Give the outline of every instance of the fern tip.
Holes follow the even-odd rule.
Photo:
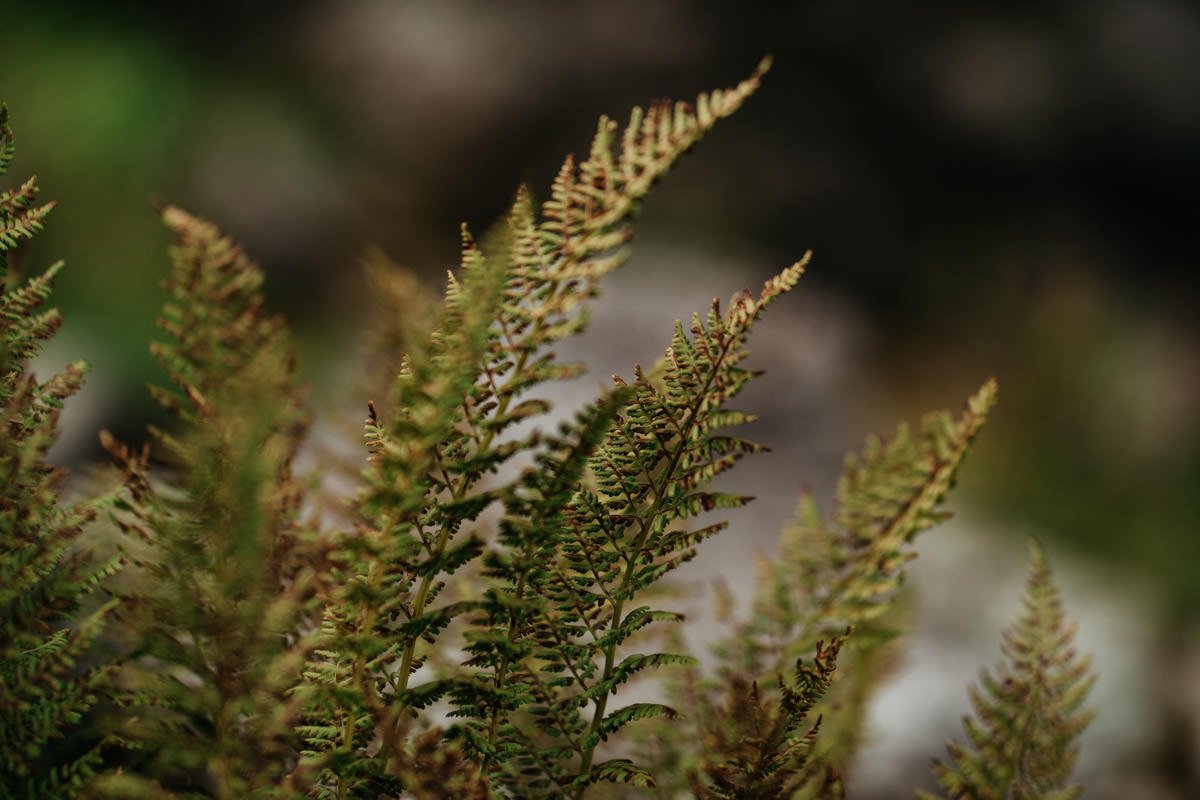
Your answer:
[[[998,383],[995,377],[989,377],[985,382],[968,401],[968,408],[971,413],[981,416],[986,416],[995,405],[997,401]]]

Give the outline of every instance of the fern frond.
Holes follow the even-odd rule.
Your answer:
[[[608,702],[631,674],[648,667],[693,663],[689,657],[666,653],[619,657],[621,645],[650,622],[680,619],[679,615],[642,606],[627,610],[656,581],[692,557],[695,544],[722,529],[723,523],[687,531],[686,521],[704,511],[738,507],[749,498],[707,491],[706,485],[715,476],[760,447],[724,432],[751,418],[727,406],[754,375],[742,367],[749,330],[762,311],[797,281],[805,265],[801,261],[768,282],[757,299],[748,292],[735,297],[727,315],[715,303],[706,318],[694,316],[689,337],[678,324],[660,376],[654,381],[638,368],[634,385],[617,384],[629,396],[588,461],[589,485],[580,485],[565,510],[565,532],[558,533],[557,560],[543,557],[538,584],[546,601],[529,601],[529,625],[510,631],[528,652],[510,660],[514,697],[529,697],[529,721],[506,713],[493,757],[500,763],[494,778],[518,796],[580,795],[587,785],[615,773],[607,766],[593,765],[598,745],[633,721],[653,716],[678,716],[674,710],[660,703],[637,703],[609,712]],[[591,705],[590,718],[580,709]]]
[[[477,670],[475,681],[461,683],[454,696],[461,715],[479,717],[475,722],[467,722],[464,734],[485,756],[485,764],[503,756],[496,752],[503,720],[530,700],[527,688],[510,681],[510,672],[529,658],[535,644],[527,635],[532,626],[540,622],[551,606],[547,596],[560,578],[561,548],[570,523],[567,510],[592,455],[628,397],[628,392],[614,391],[578,416],[574,423],[562,424],[557,437],[549,437],[534,469],[527,471],[507,500],[507,513],[501,522],[497,542],[501,547],[486,553],[482,576],[490,581],[467,633],[469,658],[465,665]]]
[[[340,732],[332,739],[309,739],[311,759],[327,752],[330,765],[319,790],[340,797],[377,797],[379,787],[397,782],[388,772],[388,755],[403,749],[398,738],[406,711],[428,705],[446,690],[437,684],[409,687],[412,674],[422,665],[416,644],[431,641],[463,607],[459,604],[429,608],[443,587],[439,575],[479,555],[483,544],[476,536],[450,540],[492,500],[490,493],[469,497],[453,462],[464,455],[463,410],[475,386],[502,289],[502,257],[489,259],[464,229],[462,280],[451,273],[437,324],[421,352],[404,359],[391,404],[395,417],[381,419],[373,403],[365,426],[369,457],[364,490],[357,502],[358,529],[339,543],[333,575],[340,588],[324,617],[320,647],[322,654],[306,671],[308,679],[298,692],[314,725],[335,725]],[[385,747],[378,757],[366,752],[378,735],[384,737]]]
[[[1006,659],[994,672],[982,671],[979,687],[971,687],[970,694],[974,715],[963,718],[969,745],[963,746],[949,741],[950,764],[935,759],[934,770],[939,785],[947,797],[986,800],[1052,798],[1066,800],[1080,796],[1082,788],[1069,782],[1078,754],[1077,739],[1095,715],[1083,706],[1096,679],[1088,656],[1077,654],[1071,644],[1076,627],[1065,618],[1062,601],[1043,548],[1031,540],[1030,572],[1022,600],[1023,612],[1003,634],[1001,649]],[[933,800],[936,795],[918,791],[918,797]]]
[[[163,407],[193,424],[207,414],[213,402],[231,403],[254,366],[281,360],[283,369],[274,366],[265,372],[283,399],[295,394],[291,388],[292,356],[287,351],[285,326],[279,317],[263,313],[262,274],[238,246],[210,223],[169,204],[162,209],[163,220],[175,238],[170,252],[172,271],[164,286],[169,296],[156,323],[169,339],[151,343],[151,351],[175,385],[175,390],[152,386],[151,392]]]
[[[61,326],[57,310],[42,311],[61,263],[22,284],[7,286],[0,298],[0,795],[16,798],[75,797],[96,767],[99,755],[92,750],[80,756],[51,756],[46,753],[48,743],[71,732],[98,699],[109,667],[86,664],[95,655],[92,649],[114,604],[104,601],[78,619],[89,595],[120,566],[118,561],[97,564],[77,547],[78,535],[95,514],[93,505],[64,506],[56,498],[65,474],[47,464],[46,457],[57,436],[58,417],[64,401],[80,389],[88,366],[81,361],[67,366],[64,371],[41,382],[28,370],[29,362]],[[32,178],[17,189],[0,192],[0,257],[36,232],[52,204],[33,207],[39,187]],[[0,176],[6,171],[14,152],[7,121],[7,109],[0,105]]]
[[[961,463],[995,402],[996,382],[988,381],[970,398],[960,419],[945,412],[932,413],[923,420],[920,433],[915,435],[903,424],[889,442],[870,437],[861,455],[847,457],[845,473],[838,487],[835,532],[802,523],[783,538],[784,562],[810,560],[813,544],[828,555],[828,583],[810,582],[810,596],[815,602],[806,609],[802,630],[810,636],[832,626],[860,626],[875,619],[887,609],[903,578],[902,566],[916,555],[908,547],[916,536],[949,516],[940,506],[954,482]]]
[[[748,683],[741,674],[724,675],[725,702],[718,706],[701,697],[702,717],[709,723],[704,732],[704,755],[700,773],[693,772],[688,778],[695,796],[702,800],[787,800],[803,789],[810,797],[825,789],[827,769],[814,755],[821,720],[808,724],[811,713],[827,692],[833,678],[844,636],[828,643],[818,642],[811,660],[800,659],[796,665],[794,683],[778,678],[778,694],[764,695],[756,683]]]
[[[615,123],[602,118],[588,158],[578,165],[569,157],[556,178],[539,219],[528,191],[521,190],[505,223],[479,245],[465,234],[460,275],[450,277],[442,310],[429,339],[406,359],[392,399],[366,424],[371,460],[358,510],[361,522],[340,574],[347,585],[328,624],[325,649],[343,659],[333,672],[347,676],[359,698],[356,709],[341,709],[345,742],[354,742],[363,710],[374,714],[387,746],[400,714],[449,690],[449,684],[411,685],[412,675],[424,661],[421,653],[453,619],[472,606],[455,600],[437,602],[447,576],[484,552],[483,540],[468,531],[485,508],[498,501],[520,506],[519,494],[530,486],[487,486],[491,476],[520,453],[538,454],[543,441],[541,434],[514,435],[514,427],[548,411],[549,402],[529,395],[539,384],[579,375],[581,366],[557,364],[549,348],[586,324],[586,304],[597,292],[599,279],[625,261],[624,246],[632,234],[632,216],[654,183],[721,118],[731,114],[756,88],[766,63],[738,87],[701,96],[694,109],[684,103],[635,110],[618,143]],[[478,637],[474,646],[479,665],[491,664],[493,681],[507,670],[504,657],[479,653],[492,638]],[[366,654],[356,643],[368,638],[391,643]],[[489,721],[498,704],[490,701],[472,712]],[[502,630],[510,623],[507,613],[489,623]]]
[[[113,504],[117,522],[136,536],[128,545],[141,569],[129,620],[140,640],[122,677],[135,712],[120,733],[138,752],[133,771],[147,781],[141,789],[152,794],[155,785],[220,798],[298,796],[285,782],[295,756],[296,702],[286,696],[298,681],[310,641],[300,634],[317,556],[298,520],[303,494],[290,469],[307,424],[283,322],[262,312],[261,271],[212,224],[168,205],[162,217],[174,235],[169,293],[159,325],[169,338],[152,347],[177,390],[153,389],[154,396],[185,422],[180,434],[157,433],[176,465],[171,480],[160,481],[145,472],[146,461],[107,439],[106,443],[130,473],[126,492]],[[101,787],[125,785],[111,780]]]
[[[902,424],[890,440],[869,437],[861,454],[847,456],[845,472],[837,488],[837,511],[828,525],[810,496],[802,495],[795,522],[781,535],[779,558],[766,567],[762,589],[755,601],[751,619],[723,644],[719,652],[732,668],[765,677],[777,674],[790,660],[812,648],[816,641],[852,627],[854,632],[842,654],[842,668],[823,713],[825,718],[822,754],[833,764],[841,768],[856,748],[861,714],[871,687],[880,674],[886,651],[881,649],[895,634],[894,625],[906,562],[916,556],[910,545],[916,536],[946,517],[941,505],[972,442],[995,402],[996,382],[988,381],[970,398],[958,419],[944,411],[926,415],[917,433]]]
[[[38,189],[36,177],[31,177],[18,188],[0,191],[0,254],[14,249],[23,241],[30,239],[43,227],[45,219],[53,208],[53,202],[35,206]],[[5,175],[15,152],[14,140],[8,122],[8,108],[0,103],[0,177]]]

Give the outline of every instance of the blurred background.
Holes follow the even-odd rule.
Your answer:
[[[35,172],[58,209],[26,255],[31,269],[67,259],[55,296],[68,322],[44,360],[53,367],[84,355],[95,367],[84,394],[70,405],[60,460],[77,465],[101,457],[95,434],[103,426],[134,442],[154,413],[142,385],[159,377],[148,353],[168,242],[150,202],[160,196],[215,220],[244,243],[267,271],[269,301],[290,318],[316,401],[333,418],[360,419],[365,398],[348,396],[368,297],[359,258],[371,242],[436,285],[456,260],[458,223],[485,230],[524,181],[542,196],[565,154],[585,152],[601,112],[623,119],[632,105],[737,83],[767,51],[776,63],[759,94],[711,135],[657,191],[642,213],[633,262],[610,282],[589,336],[573,347],[596,367],[592,379],[563,393],[568,408],[609,374],[653,361],[667,342],[672,319],[761,280],[812,249],[815,259],[800,288],[763,323],[755,365],[769,371],[742,403],[763,416],[756,434],[774,450],[733,480],[761,499],[693,570],[698,581],[720,572],[736,589],[753,579],[752,551],[769,552],[802,484],[828,498],[844,452],[929,408],[955,407],[990,374],[999,377],[1002,401],[963,471],[953,524],[925,535],[914,578],[920,621],[892,683],[879,696],[853,797],[900,797],[930,783],[928,762],[958,730],[968,681],[998,657],[998,632],[1017,605],[1028,535],[1047,543],[1086,647],[1097,653],[1099,718],[1087,735],[1081,773],[1093,798],[1200,798],[1200,358],[1196,258],[1200,242],[1200,6],[1181,0],[1052,0],[1004,5],[823,2],[768,5],[643,2],[268,2],[33,4],[0,0],[0,98],[9,104],[18,145],[11,181]]]

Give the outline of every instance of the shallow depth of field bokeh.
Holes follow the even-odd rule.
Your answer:
[[[1195,316],[1200,223],[1200,7],[1180,0],[1051,1],[1012,11],[939,10],[856,2],[796,3],[790,10],[689,3],[378,3],[326,2],[186,4],[168,15],[149,3],[0,5],[0,99],[9,105],[18,146],[12,177],[35,173],[58,209],[25,257],[32,268],[67,259],[56,296],[68,322],[45,359],[54,366],[84,355],[95,367],[86,391],[70,404],[59,460],[79,467],[100,456],[98,429],[135,441],[154,413],[142,387],[156,372],[148,352],[168,242],[150,202],[160,196],[213,219],[241,240],[267,270],[269,300],[291,320],[315,400],[334,426],[362,415],[352,370],[368,296],[358,261],[370,242],[437,285],[455,259],[460,221],[480,231],[501,214],[521,181],[543,194],[564,154],[584,150],[601,112],[623,117],[632,105],[735,83],[768,51],[776,62],[761,92],[716,131],[651,198],[642,216],[633,261],[610,283],[590,336],[576,347],[596,368],[579,397],[610,373],[652,361],[666,344],[672,319],[771,274],[812,248],[815,260],[801,287],[760,330],[756,364],[769,372],[742,404],[762,416],[757,435],[774,449],[732,480],[761,499],[692,570],[698,587],[720,571],[736,590],[753,578],[753,549],[769,552],[802,484],[828,497],[845,451],[930,407],[956,406],[990,374],[999,377],[1002,401],[964,469],[953,524],[925,535],[912,583],[921,620],[876,708],[856,797],[895,797],[929,779],[927,766],[966,709],[965,684],[998,656],[997,633],[1015,604],[1028,534],[1048,544],[1086,647],[1097,651],[1099,719],[1086,739],[1081,773],[1092,797],[1186,798],[1200,794],[1200,327]]]

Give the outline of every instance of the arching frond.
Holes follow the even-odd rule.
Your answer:
[[[595,761],[598,746],[635,720],[658,716],[676,718],[676,711],[660,703],[638,703],[611,710],[608,704],[623,684],[639,671],[675,664],[692,664],[690,657],[672,653],[622,654],[622,646],[633,634],[653,622],[679,620],[679,615],[636,603],[644,591],[694,555],[694,546],[725,527],[721,522],[690,531],[686,522],[706,510],[737,508],[750,498],[710,491],[706,484],[759,446],[730,434],[729,429],[752,418],[728,406],[754,375],[742,366],[750,329],[763,310],[798,281],[806,262],[799,262],[766,283],[760,295],[736,295],[727,314],[715,303],[706,317],[693,316],[690,335],[678,324],[662,370],[653,379],[638,368],[634,384],[617,383],[629,395],[587,463],[592,480],[578,488],[565,511],[556,558],[541,557],[538,583],[545,600],[528,602],[535,613],[503,641],[517,640],[523,651],[509,662],[514,697],[527,699],[528,721],[507,712],[499,722],[499,734],[487,744],[497,748],[497,781],[519,796],[580,796],[589,784],[617,776],[614,763]]]
[[[360,737],[377,732],[389,746],[400,713],[430,702],[451,688],[438,682],[412,686],[412,676],[424,662],[422,652],[468,605],[442,595],[445,577],[485,551],[483,540],[471,532],[475,520],[492,503],[510,501],[510,530],[529,526],[519,518],[521,481],[497,487],[491,477],[521,452],[552,460],[563,439],[545,446],[539,433],[518,434],[515,427],[548,411],[548,401],[533,394],[539,384],[579,375],[581,366],[557,363],[551,346],[585,326],[588,302],[597,292],[600,279],[624,261],[634,213],[655,182],[717,122],[735,111],[757,87],[766,62],[736,88],[702,95],[695,104],[656,104],[647,111],[635,110],[620,136],[614,122],[602,118],[586,160],[567,158],[539,215],[528,192],[521,189],[506,221],[480,243],[465,233],[459,274],[450,276],[442,309],[428,340],[416,346],[405,361],[392,398],[368,419],[367,436],[371,457],[357,511],[361,519],[351,557],[341,571],[347,586],[327,621],[324,651],[335,655],[319,669],[334,685],[306,689],[312,700],[342,719],[340,741],[361,756],[355,770],[385,769],[386,756],[367,757]],[[490,638],[475,639],[475,664],[491,664],[493,682],[504,683],[510,675],[503,655],[480,653]],[[588,438],[600,421],[583,425],[572,434]],[[510,621],[500,610],[489,624],[503,629]],[[368,639],[388,643],[365,651],[357,644]],[[348,709],[343,698],[358,696]],[[522,579],[511,574],[513,588]]]
[[[862,453],[849,455],[837,492],[837,510],[827,524],[810,495],[802,495],[796,519],[781,535],[779,557],[763,565],[760,589],[749,616],[717,649],[727,670],[751,676],[765,684],[784,672],[796,658],[811,653],[816,642],[852,630],[841,652],[838,673],[820,707],[823,723],[814,753],[831,775],[845,769],[858,744],[866,701],[889,661],[885,644],[895,636],[906,562],[915,556],[912,539],[944,518],[942,503],[973,440],[995,402],[996,384],[990,380],[970,399],[957,419],[947,411],[928,414],[917,433],[902,424],[888,441],[870,436]]]

